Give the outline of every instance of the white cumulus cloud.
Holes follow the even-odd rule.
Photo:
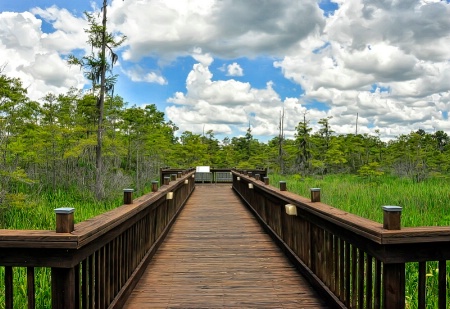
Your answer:
[[[156,83],[161,85],[165,85],[168,83],[166,79],[160,74],[157,72],[149,72],[141,67],[139,66],[135,66],[135,67],[129,70],[123,70],[123,73],[127,76],[133,81],[135,82],[139,82]]]
[[[41,31],[42,21],[29,12],[18,13],[4,12],[0,14],[0,60],[4,62],[0,64],[5,66],[3,73],[9,76],[20,78],[28,92],[29,97],[34,100],[38,100],[50,92],[57,94],[64,93],[68,91],[70,87],[82,87],[84,83],[84,77],[78,68],[68,66],[66,62],[56,50],[49,48],[45,41],[48,37]],[[61,45],[66,44],[62,41]]]
[[[230,76],[242,76],[244,75],[243,70],[239,64],[235,62],[227,66],[227,75]]]

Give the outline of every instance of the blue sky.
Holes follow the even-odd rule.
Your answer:
[[[347,0],[326,1],[306,0],[300,3],[287,0],[274,1],[252,0],[245,1],[231,0],[108,0],[108,28],[129,38],[118,51],[120,61],[114,72],[120,76],[114,92],[131,105],[155,104],[172,121],[180,127],[180,133],[185,130],[201,133],[204,128],[213,130],[218,138],[244,135],[250,121],[253,134],[260,140],[269,140],[278,134],[279,114],[285,109],[285,133],[288,138],[294,138],[296,125],[306,116],[314,130],[319,129],[318,120],[330,116],[332,129],[341,134],[354,133],[357,114],[359,133],[374,134],[377,129],[385,140],[417,129],[450,131],[448,112],[450,105],[450,18],[449,1],[413,0],[407,2]],[[87,27],[83,11],[97,11],[103,1],[61,1],[0,1],[0,59],[5,59],[4,74],[21,78],[33,99],[38,100],[48,93],[66,93],[70,87],[85,88],[89,87],[80,70],[66,65],[65,60],[68,54],[90,52],[83,29]]]

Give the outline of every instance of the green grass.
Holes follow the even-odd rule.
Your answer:
[[[447,211],[450,207],[450,180],[444,179],[429,179],[420,183],[414,183],[410,180],[387,176],[383,176],[375,181],[370,181],[354,175],[329,175],[322,178],[301,178],[295,175],[288,176],[270,175],[270,183],[277,187],[280,180],[286,181],[288,191],[294,192],[302,196],[310,197],[310,188],[321,187],[321,201],[329,205],[368,219],[381,223],[383,219],[382,206],[387,205],[401,206],[403,208],[401,218],[403,227],[434,226],[450,226],[450,216]]]
[[[310,188],[321,188],[321,202],[359,216],[381,223],[383,219],[382,206],[387,205],[402,206],[401,222],[403,227],[436,226],[450,226],[450,216],[447,211],[450,207],[450,180],[438,178],[428,179],[420,183],[415,183],[408,179],[388,176],[383,176],[374,180],[369,180],[353,175],[327,175],[321,179],[312,177],[302,178],[297,175],[270,175],[270,183],[278,187],[279,181],[286,181],[288,191],[293,192],[305,197],[310,197]],[[418,274],[418,263],[406,263],[406,283],[405,287],[406,297],[406,308],[417,308]],[[431,260],[427,265],[427,308],[438,308],[438,279],[437,262]],[[450,282],[450,265],[447,261],[447,282]],[[447,298],[450,299],[449,289]]]

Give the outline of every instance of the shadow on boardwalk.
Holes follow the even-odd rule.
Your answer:
[[[296,270],[237,197],[229,185],[198,185],[188,202],[127,302],[124,308],[131,309],[154,308],[327,308]]]

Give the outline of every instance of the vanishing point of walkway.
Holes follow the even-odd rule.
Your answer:
[[[131,309],[154,308],[327,308],[316,294],[262,228],[228,185],[197,185],[188,202],[134,290],[124,308]]]

